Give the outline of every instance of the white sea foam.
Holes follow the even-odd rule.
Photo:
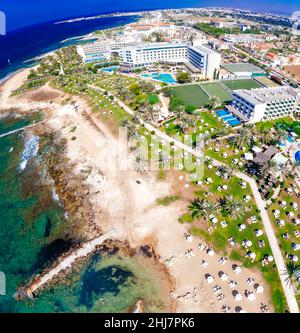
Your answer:
[[[56,192],[55,188],[53,186],[52,188],[52,199],[57,202],[61,201],[60,200],[60,199],[57,193]]]
[[[25,140],[25,145],[22,154],[19,167],[22,172],[26,167],[29,160],[36,156],[39,148],[39,137],[32,134]]]

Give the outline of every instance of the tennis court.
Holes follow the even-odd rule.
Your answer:
[[[252,64],[248,63],[235,63],[233,64],[223,64],[222,67],[224,68],[228,71],[232,73],[253,73],[251,74],[263,73],[264,71],[260,68]]]
[[[258,77],[255,77],[255,81],[259,82],[261,84],[266,87],[271,88],[275,87],[274,88],[279,86],[278,84],[266,77],[262,76]]]
[[[251,90],[249,89],[260,88],[262,87],[262,85],[252,79],[239,79],[235,80],[221,80],[222,84],[232,91],[242,89]]]
[[[199,84],[202,89],[211,97],[209,98],[216,97],[219,101],[224,102],[228,102],[232,100],[232,97],[228,91],[218,82],[204,82],[206,83],[201,83]]]
[[[208,104],[209,100],[209,97],[201,87],[197,84],[193,84],[191,85],[177,86],[173,88],[172,88],[174,95],[181,99],[186,106],[189,105],[193,105],[197,108],[200,108]]]

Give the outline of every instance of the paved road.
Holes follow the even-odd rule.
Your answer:
[[[260,194],[258,190],[258,187],[254,179],[241,172],[234,171],[234,175],[238,177],[246,182],[250,185],[256,204],[260,212],[260,214],[265,230],[270,245],[280,278],[283,289],[287,302],[289,309],[291,313],[299,313],[299,309],[297,301],[295,295],[294,290],[286,284],[286,278],[288,278],[286,265],[280,249],[278,243],[272,224],[265,207],[265,203]],[[202,158],[203,154],[194,150],[193,148],[169,136],[152,125],[144,122],[145,127],[150,131],[154,131],[160,138],[168,142],[174,142],[175,146],[184,150],[188,152],[197,157]],[[115,99],[123,109],[130,114],[134,116],[134,111],[121,101],[116,98]],[[211,158],[215,166],[225,165],[225,164],[215,159]]]

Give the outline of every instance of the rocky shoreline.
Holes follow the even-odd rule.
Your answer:
[[[23,286],[16,291],[15,298],[18,300],[28,297],[34,299],[43,291],[60,283],[67,285],[73,282],[69,279],[70,273],[77,273],[86,264],[90,257],[96,253],[104,256],[109,255],[117,254],[121,256],[140,256],[147,260],[148,264],[164,272],[169,280],[171,290],[174,290],[175,283],[168,271],[166,267],[159,262],[159,255],[157,254],[154,246],[150,244],[143,245],[136,248],[132,248],[127,240],[110,239],[106,241],[100,246],[98,246],[85,257],[80,257],[69,267],[63,270],[48,282],[44,284],[32,294],[29,287],[40,281],[41,276],[46,274],[70,255],[78,250],[83,243],[101,235],[103,231],[101,227],[95,223],[95,216],[92,204],[90,200],[91,190],[85,181],[85,176],[81,174],[74,174],[75,165],[69,159],[66,154],[66,141],[61,132],[53,130],[50,126],[43,124],[43,126],[37,126],[34,130],[34,134],[40,137],[40,151],[44,151],[41,155],[40,169],[47,169],[45,180],[49,187],[53,187],[65,212],[68,214],[68,221],[65,226],[65,232],[64,237],[71,240],[71,247],[55,260],[41,273],[34,277]],[[137,300],[136,307],[140,312],[144,312],[145,308],[144,300]],[[168,311],[176,312],[176,303],[170,298],[170,303],[168,306]]]

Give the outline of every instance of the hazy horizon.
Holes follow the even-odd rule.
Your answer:
[[[119,0],[117,4],[112,4],[107,0],[99,2],[99,0],[88,0],[83,4],[78,0],[56,0],[39,2],[38,0],[29,0],[25,3],[21,0],[15,0],[13,4],[8,0],[3,0],[0,9],[6,14],[7,24],[7,31],[15,30],[23,27],[54,20],[59,20],[67,18],[72,18],[119,11],[132,11],[177,8],[198,7],[223,7],[230,8],[245,9],[262,12],[275,13],[285,15],[289,15],[296,10],[300,10],[300,5],[297,4],[299,0],[289,0],[288,5],[279,0],[251,0],[244,1],[241,5],[241,2],[236,0],[185,0],[184,3],[180,0],[163,0],[157,1],[141,0],[137,3],[123,0]]]

